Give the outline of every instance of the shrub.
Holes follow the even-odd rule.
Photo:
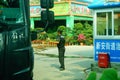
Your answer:
[[[89,75],[86,80],[96,80],[96,72],[92,71]]]
[[[42,40],[46,40],[48,37],[47,33],[45,32],[40,32],[42,33],[38,33],[38,39]]]
[[[104,70],[102,74],[102,75],[99,80],[120,80],[120,78],[118,78],[118,75],[116,70],[112,68],[108,68]],[[91,71],[86,80],[96,80],[96,72],[92,71],[92,73]]]
[[[78,41],[80,42],[84,42],[85,38],[84,34],[79,34],[78,37]]]
[[[73,30],[73,36],[77,43],[79,40],[80,43],[80,40],[78,38],[78,36],[81,36],[80,34],[84,34],[85,38],[85,40],[83,42],[88,45],[94,44],[93,43],[93,28],[92,30],[93,27],[89,24],[87,23],[83,24],[79,22],[80,23],[75,23]],[[79,38],[80,38],[81,37],[79,37]]]
[[[117,70],[116,72],[116,70],[112,68],[107,68],[109,69],[105,69],[100,79],[101,80],[118,80]]]
[[[120,78],[117,79],[120,80]]]
[[[54,33],[48,33],[48,37],[53,40],[57,38],[57,32],[52,32]]]

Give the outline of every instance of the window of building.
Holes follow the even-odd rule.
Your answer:
[[[114,15],[114,35],[120,35],[120,12],[115,12]]]
[[[105,35],[105,31],[104,31],[106,28],[106,13],[97,13],[97,35]]]
[[[96,24],[97,28],[96,27],[97,30],[97,35],[102,35],[100,36],[104,35],[102,36],[108,35],[112,35],[112,12],[100,12],[98,13],[97,14],[97,22],[96,20],[97,26]]]

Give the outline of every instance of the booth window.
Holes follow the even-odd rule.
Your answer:
[[[97,23],[96,21],[97,25],[95,26],[97,26],[96,30],[97,28],[96,32],[97,30],[97,35],[104,35],[102,36],[108,35],[112,35],[112,13],[110,12],[98,12],[97,15]]]
[[[115,12],[114,15],[114,35],[120,35],[120,12]]]

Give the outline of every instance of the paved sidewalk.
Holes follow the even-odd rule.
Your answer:
[[[73,57],[71,56],[76,57],[82,57],[93,58],[94,54],[93,56],[93,46],[66,46],[65,56],[69,56]],[[35,53],[40,54],[38,53],[43,54],[49,54],[47,55],[51,54],[53,55],[53,54],[57,56],[58,55],[58,51],[57,47],[51,47],[53,48],[39,49],[34,49]]]
[[[56,47],[44,49],[40,50],[42,49],[34,49],[34,53],[36,53],[35,58],[34,76],[34,80],[85,80],[87,75],[89,74],[90,70],[91,69],[86,70],[86,74],[84,71],[85,69],[90,68],[91,64],[92,62],[93,64],[93,46],[83,46],[85,47],[79,46],[67,46],[66,48],[65,57],[66,55],[65,61],[66,69],[63,71],[59,71],[59,63],[57,55],[58,57],[58,49]]]
[[[89,69],[86,74],[84,71],[84,69],[88,68],[89,66],[90,68],[90,64],[93,60],[92,59],[88,59],[84,58],[86,59],[76,58],[65,58],[65,62],[66,68],[64,71],[60,71],[59,68],[58,58],[51,58],[46,56],[36,55],[35,56],[35,60],[34,75],[34,80],[86,80],[86,77],[90,71]]]
[[[84,71],[86,69],[91,67],[91,64],[94,64],[94,71],[98,72],[97,73],[97,80],[101,77],[101,74],[104,69],[105,68],[99,68],[97,64],[93,59],[94,54],[93,53],[93,46],[67,46],[66,49],[65,57],[66,56],[65,60],[66,70],[64,71],[59,71],[59,64],[57,56],[58,56],[57,49],[56,47],[45,49],[34,49],[34,53],[36,53],[35,55],[35,59],[34,76],[34,80],[86,80],[87,75],[90,73],[90,69],[86,70],[86,74]],[[118,71],[118,76],[120,76],[120,64],[118,64],[112,63],[112,67],[116,68]]]

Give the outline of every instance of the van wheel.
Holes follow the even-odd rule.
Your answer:
[[[26,80],[33,80],[33,77],[30,77]]]
[[[30,79],[31,80],[33,80],[32,76]]]
[[[33,80],[33,71],[32,73],[29,80]]]

